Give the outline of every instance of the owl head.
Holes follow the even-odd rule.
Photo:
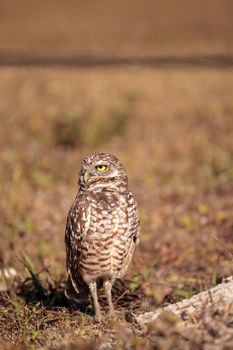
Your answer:
[[[107,186],[112,184],[117,181],[121,181],[122,182],[127,183],[127,176],[125,171],[122,165],[118,159],[114,156],[108,153],[94,153],[96,154],[91,154],[84,158],[80,172],[79,183],[82,186],[87,186],[91,185],[96,184],[101,187],[102,186]]]

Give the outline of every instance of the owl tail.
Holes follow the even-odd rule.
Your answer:
[[[77,302],[84,301],[82,300],[87,300],[89,296],[89,290],[87,286],[81,280],[79,284],[71,279],[73,278],[69,275],[66,283],[65,292],[65,296],[69,299],[71,299]]]

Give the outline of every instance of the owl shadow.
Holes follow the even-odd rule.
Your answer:
[[[89,303],[88,299],[84,300],[85,299],[80,300],[78,303],[68,299],[65,294],[65,287],[64,276],[62,276],[58,279],[53,278],[50,273],[46,270],[46,276],[42,276],[38,274],[31,274],[31,276],[24,279],[25,280],[16,281],[16,295],[25,300],[26,304],[31,305],[38,304],[42,306],[46,309],[54,310],[58,310],[61,308],[66,308],[72,312],[78,310],[82,312],[86,312],[90,303]]]
[[[34,304],[39,303],[46,307],[68,307],[68,303],[67,299],[64,294],[64,283],[60,280],[56,280],[51,278],[49,273],[45,278],[41,278],[38,274],[34,274],[22,280],[17,283],[16,294],[20,297],[24,299],[27,304]]]

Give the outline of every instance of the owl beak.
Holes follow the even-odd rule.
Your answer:
[[[79,175],[80,175],[80,178],[81,182],[87,183],[88,179],[89,181],[90,176],[87,170],[87,169],[82,168]]]
[[[90,176],[87,170],[84,170],[83,175],[83,179],[85,183],[87,183],[90,177]]]

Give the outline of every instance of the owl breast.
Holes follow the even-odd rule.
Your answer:
[[[133,212],[135,209],[129,202],[133,203],[134,201],[130,193],[124,194],[115,194],[106,191],[106,193],[97,194],[93,193],[85,197],[89,207],[89,226],[85,238],[82,243],[81,252],[79,259],[79,271],[86,283],[88,283],[92,280],[106,276],[107,277],[111,276],[115,279],[120,271],[130,247],[132,239],[132,229],[131,221],[133,221]]]

